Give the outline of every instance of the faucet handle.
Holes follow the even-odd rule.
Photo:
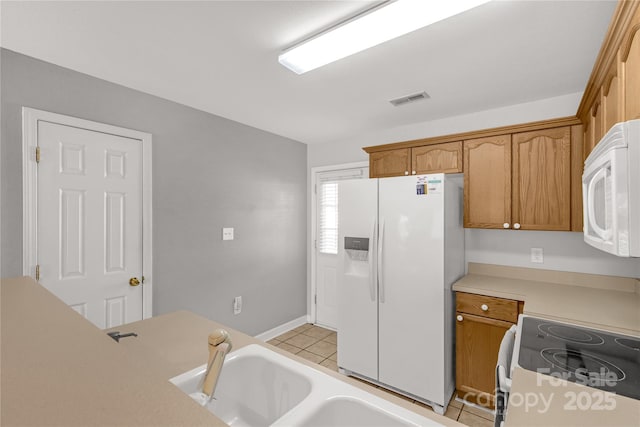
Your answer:
[[[202,390],[204,394],[212,398],[215,390],[226,354],[231,350],[231,343],[227,342],[222,342],[213,349],[210,346],[210,355],[206,373],[205,374]]]
[[[208,344],[211,346],[217,346],[222,343],[225,342],[229,342],[230,338],[229,334],[226,330],[222,329],[218,329],[209,334],[208,339]]]

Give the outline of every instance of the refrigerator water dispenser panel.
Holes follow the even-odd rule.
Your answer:
[[[351,237],[345,237],[344,248],[350,259],[357,261],[368,261],[369,243],[369,238]]]

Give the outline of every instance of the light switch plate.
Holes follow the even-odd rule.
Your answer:
[[[234,228],[223,228],[222,231],[222,240],[234,240]]]
[[[543,248],[531,248],[531,262],[534,263],[542,263],[544,262],[543,253]]]

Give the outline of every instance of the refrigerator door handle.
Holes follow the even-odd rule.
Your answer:
[[[372,230],[371,235],[369,257],[369,275],[370,295],[371,301],[376,301],[375,288],[376,280],[374,267],[375,265],[373,253],[374,247],[374,243],[376,238],[377,222],[377,218],[374,217]]]
[[[384,218],[381,221],[378,243],[377,269],[378,276],[379,292],[380,302],[383,303],[385,302],[385,297],[383,277],[383,251],[384,229]]]

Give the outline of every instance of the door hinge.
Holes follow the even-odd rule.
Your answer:
[[[40,266],[38,265],[36,265],[35,270],[35,280],[38,281],[39,281],[40,277]]]
[[[143,285],[145,281],[145,277],[143,276],[141,276],[141,282]]]
[[[36,146],[35,151],[35,157],[36,163],[39,163],[40,161],[40,156],[41,158],[40,151],[40,147],[38,146]]]

